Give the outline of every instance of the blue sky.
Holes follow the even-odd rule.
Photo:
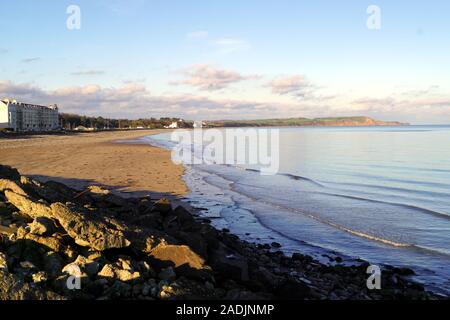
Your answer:
[[[59,103],[64,111],[95,115],[135,118],[166,115],[202,119],[366,115],[388,120],[400,120],[415,123],[450,123],[450,1],[378,1],[222,0],[205,1],[167,0],[162,1],[128,0],[61,1],[49,0],[19,0],[0,2],[0,95],[40,103]],[[81,30],[68,30],[65,23],[69,16],[65,11],[69,5],[78,5],[81,11]],[[381,11],[381,30],[369,30],[366,24],[369,15],[366,11],[369,5],[377,5]]]

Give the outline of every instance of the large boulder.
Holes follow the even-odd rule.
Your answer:
[[[205,260],[196,253],[189,247],[184,245],[170,245],[162,243],[151,251],[149,255],[153,262],[153,264],[160,268],[164,268],[173,267],[176,273],[181,276],[203,279],[211,279],[211,269],[205,262]]]
[[[191,268],[199,270],[204,269],[206,265],[204,260],[187,246],[181,245],[175,245],[161,244],[154,249],[150,252],[150,256],[154,259],[158,261],[160,265],[173,266],[171,267],[178,268],[184,266],[188,266]]]
[[[9,202],[23,213],[34,219],[40,217],[45,217],[52,218],[51,208],[46,204],[41,202],[36,202],[31,199],[25,194],[14,192],[9,189],[5,191],[5,197]]]
[[[22,187],[18,182],[7,179],[0,179],[0,192],[4,192],[8,190],[14,192],[23,196],[27,196],[27,194]]]
[[[78,245],[92,248],[99,251],[103,251],[109,249],[129,247],[130,241],[125,238],[123,232],[106,223],[99,217],[75,211],[63,204],[59,203],[55,203],[51,205],[51,216],[56,219],[66,231],[75,241]]]

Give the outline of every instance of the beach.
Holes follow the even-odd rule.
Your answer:
[[[139,131],[120,131],[58,135],[36,135],[4,139],[0,139],[0,163],[18,168],[24,175],[36,177],[43,181],[50,180],[62,182],[76,189],[82,189],[89,185],[100,185],[108,189],[125,194],[130,193],[142,195],[150,194],[156,197],[166,196],[181,197],[187,193],[187,189],[182,179],[183,167],[173,164],[170,158],[170,151],[138,143],[116,143],[116,141],[136,139],[147,135],[160,133],[164,130],[141,130]]]

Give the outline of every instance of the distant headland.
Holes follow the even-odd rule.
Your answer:
[[[226,120],[205,122],[207,127],[275,127],[273,126],[282,127],[290,126],[294,127],[299,126],[331,126],[335,127],[352,126],[406,126],[410,124],[406,123],[402,123],[397,121],[382,121],[363,116],[359,116],[355,117],[341,117],[319,118],[310,119],[308,118],[298,118],[276,119],[252,120]]]

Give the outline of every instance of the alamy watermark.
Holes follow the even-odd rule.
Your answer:
[[[81,8],[77,5],[71,5],[67,7],[66,12],[69,15],[66,21],[66,26],[68,30],[80,30],[81,28]]]
[[[176,143],[172,150],[172,159],[176,164],[195,165],[205,164],[210,165],[214,164],[223,165],[248,166],[260,170],[261,175],[274,175],[278,173],[280,164],[279,129],[263,129],[251,128],[225,129],[221,130],[217,129],[200,129],[190,130],[175,130],[172,134],[171,140]]]
[[[69,276],[67,278],[66,283],[66,287],[70,290],[81,290],[81,279],[83,274],[82,274],[81,270],[78,265],[72,264],[70,265],[69,265],[65,271]]]
[[[367,20],[366,25],[369,30],[381,30],[382,25],[381,14],[381,9],[379,6],[375,5],[369,5],[366,11],[369,16]]]
[[[370,265],[367,270],[367,274],[371,274],[367,280],[367,288],[370,290],[381,290],[381,270],[379,266],[375,265]]]

